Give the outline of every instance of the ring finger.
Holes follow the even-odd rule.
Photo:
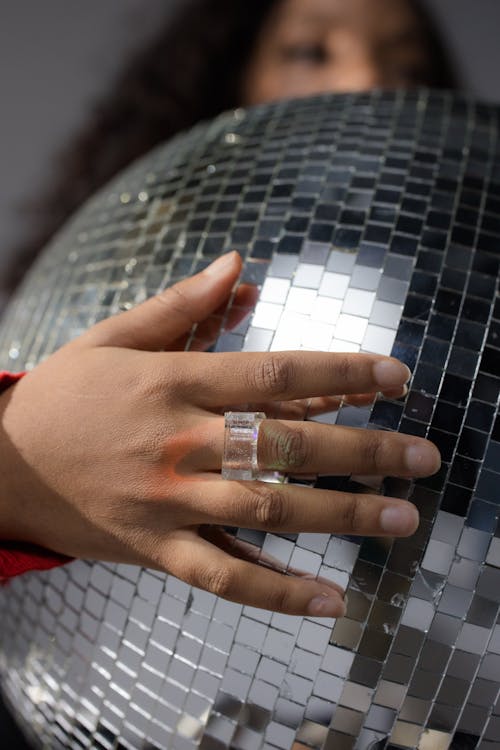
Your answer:
[[[257,454],[260,468],[299,474],[327,474],[346,475],[355,474],[408,477],[424,477],[436,472],[440,465],[440,455],[434,444],[422,438],[381,430],[372,430],[326,425],[313,422],[299,422],[267,419],[262,422],[259,430]],[[223,449],[223,429],[214,429],[212,418],[207,426],[207,436],[211,433],[211,450],[199,456],[198,468],[203,471],[216,471],[221,469]]]
[[[260,469],[271,469],[293,473],[346,475],[353,474],[387,475],[409,477],[422,477],[435,473],[440,467],[440,457],[437,448],[427,440],[397,433],[379,430],[366,430],[341,426],[332,426],[308,422],[297,423],[277,420],[265,420],[261,425],[258,442],[258,456]]]

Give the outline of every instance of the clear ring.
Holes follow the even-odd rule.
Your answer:
[[[225,413],[224,448],[222,462],[222,478],[229,480],[262,481],[280,483],[285,482],[285,475],[277,471],[259,470],[257,450],[259,429],[262,422],[267,416],[262,412],[237,412],[231,411]]]

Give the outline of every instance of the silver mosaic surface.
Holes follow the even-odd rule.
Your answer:
[[[0,366],[18,370],[32,365],[99,319],[126,308],[200,268],[222,252],[236,247],[245,258],[242,280],[262,287],[254,315],[232,332],[220,332],[216,350],[308,349],[392,352],[415,372],[405,401],[380,401],[372,408],[344,407],[328,421],[398,430],[432,438],[443,452],[440,474],[416,483],[386,479],[386,492],[412,498],[423,520],[410,540],[337,538],[319,534],[275,535],[241,529],[237,534],[288,565],[335,579],[348,588],[348,616],[338,621],[277,615],[224,601],[157,572],[127,566],[78,562],[49,573],[24,575],[0,591],[1,670],[5,696],[34,747],[63,748],[213,750],[396,750],[498,750],[500,746],[500,420],[498,413],[500,377],[500,300],[498,294],[500,247],[500,186],[499,111],[446,94],[422,92],[317,97],[232,113],[198,128],[140,161],[91,201],[45,253],[11,307],[0,329]],[[322,486],[347,486],[353,480],[326,476]]]

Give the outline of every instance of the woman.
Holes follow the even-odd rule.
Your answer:
[[[202,322],[227,299],[242,267],[237,254],[229,254],[206,271],[125,314],[99,324],[48,359],[0,397],[1,538],[13,540],[14,560],[19,560],[19,540],[51,549],[56,553],[134,563],[166,570],[193,584],[239,602],[293,614],[337,617],[344,612],[341,590],[332,582],[290,577],[254,566],[245,547],[235,547],[219,527],[225,524],[285,532],[312,531],[399,536],[412,535],[419,522],[413,505],[396,499],[306,489],[220,481],[224,407],[239,402],[265,402],[267,414],[273,416],[275,400],[286,401],[284,416],[293,417],[304,398],[319,410],[335,402],[335,395],[350,394],[358,404],[368,402],[378,390],[394,398],[403,395],[409,371],[394,359],[376,356],[297,353],[208,355],[175,351],[194,322]],[[374,85],[411,86],[422,83],[445,85],[443,57],[421,10],[405,0],[378,0],[375,12],[373,0],[287,0],[253,3],[248,7],[223,0],[199,0],[184,8],[171,28],[123,76],[113,100],[103,107],[93,129],[82,138],[63,193],[68,196],[57,221],[125,164],[174,132],[230,106],[328,90],[363,89]],[[280,468],[300,473],[381,474],[422,477],[439,469],[439,453],[428,441],[404,435],[349,430],[316,424],[267,419],[259,439],[259,459],[263,468]],[[189,35],[181,36],[189,19]],[[242,303],[249,291],[241,288]]]
[[[286,97],[303,96],[325,91],[366,90],[374,86],[408,88],[422,85],[434,88],[454,88],[456,83],[446,53],[420,0],[255,0],[250,3],[236,3],[231,0],[182,0],[175,16],[165,24],[154,41],[149,43],[125,67],[108,96],[103,99],[81,134],[62,157],[60,174],[52,189],[37,208],[37,215],[46,218],[36,237],[16,254],[6,282],[11,291],[39,251],[74,210],[121,169],[159,143],[205,119],[211,118],[225,110]]]

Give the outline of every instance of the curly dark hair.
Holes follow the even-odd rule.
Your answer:
[[[269,13],[281,0],[253,0],[243,3],[232,0],[182,0],[174,18],[169,18],[156,36],[127,63],[108,96],[100,102],[80,133],[60,157],[59,173],[51,189],[35,209],[42,220],[36,236],[17,250],[6,279],[7,290],[12,291],[38,253],[54,233],[84,200],[133,160],[148,152],[152,147],[200,121],[240,105],[241,82],[258,34]],[[427,50],[428,65],[417,84],[438,88],[455,88],[455,80],[447,54],[428,14],[420,2],[412,0],[422,40]]]

